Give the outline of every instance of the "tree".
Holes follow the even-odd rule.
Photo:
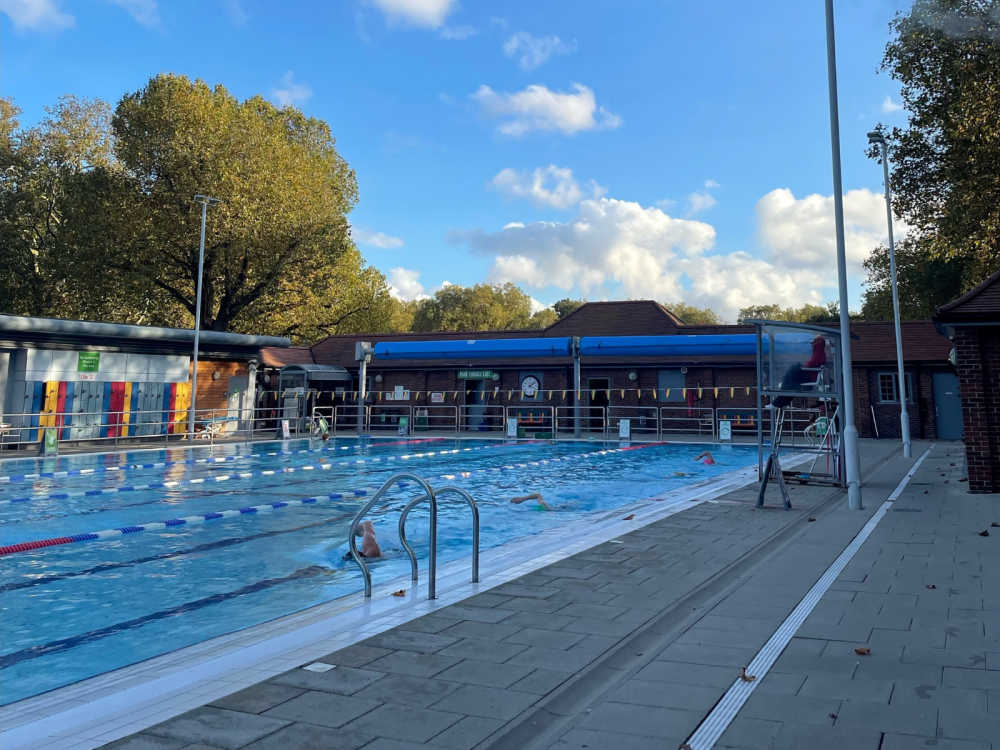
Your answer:
[[[556,314],[558,319],[562,319],[586,303],[586,299],[577,300],[565,298],[552,304],[552,309]]]
[[[967,272],[970,260],[962,257],[945,258],[933,257],[916,243],[906,240],[896,244],[896,254],[899,304],[901,319],[908,320],[927,319],[936,313],[935,306],[959,297],[963,290],[963,278]],[[866,320],[892,320],[894,316],[891,287],[889,255],[887,246],[879,246],[864,263],[868,274],[865,284],[868,288],[863,293],[862,317]]]
[[[979,282],[1000,266],[1000,42],[1000,2],[996,0],[915,0],[910,12],[897,15],[890,25],[895,38],[887,45],[882,66],[899,83],[908,118],[907,128],[895,128],[886,133],[892,167],[893,210],[913,228],[900,254],[899,275],[907,278],[909,308],[923,315]],[[870,309],[884,308],[889,276],[882,271],[886,263],[878,254],[869,264]],[[960,277],[957,287],[949,281]],[[874,148],[868,155],[878,158]]]
[[[777,304],[751,306],[740,309],[736,323],[741,324],[748,320],[771,320],[804,323],[825,323],[840,322],[839,302],[833,301],[824,306],[806,304],[799,308],[783,308]],[[850,313],[850,319],[855,320],[864,319],[860,313]]]
[[[722,320],[716,312],[707,308],[700,308],[681,302],[674,303],[663,303],[663,306],[686,323],[691,324],[705,324],[709,325],[722,324]]]
[[[67,249],[66,235],[67,211],[72,199],[67,193],[91,169],[115,169],[109,129],[110,109],[103,101],[64,96],[55,106],[45,108],[47,115],[36,127],[22,129],[18,119],[22,111],[9,99],[0,99],[0,268],[0,312],[40,316],[51,314],[65,304],[72,293],[67,287],[65,275],[60,272]]]
[[[539,329],[544,329],[558,321],[559,319],[558,313],[550,307],[537,310],[531,317],[528,324],[528,328]]]
[[[479,284],[469,287],[449,285],[436,292],[434,297],[422,300],[418,304],[411,330],[420,332],[441,331],[463,331],[508,330],[529,328],[532,318],[530,296],[514,284],[509,283],[501,285]]]

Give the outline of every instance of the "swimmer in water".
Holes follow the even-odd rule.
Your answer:
[[[322,436],[322,440],[325,442],[330,440],[330,436],[329,432],[324,432]]]
[[[712,455],[709,451],[705,451],[693,459],[697,462],[706,459],[702,462],[706,465],[717,465],[717,463]]]
[[[510,502],[513,504],[518,505],[527,501],[535,501],[537,504],[537,509],[542,510],[549,511],[553,509],[544,501],[543,496],[539,493],[532,493],[528,495],[519,497],[513,497]]]
[[[359,551],[360,556],[367,559],[373,559],[382,557],[382,553],[377,542],[373,525],[370,521],[363,521],[357,528],[355,536],[363,538],[361,549]],[[351,559],[351,555],[349,551],[345,556],[345,559]]]

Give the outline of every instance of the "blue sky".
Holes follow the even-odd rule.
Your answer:
[[[170,71],[222,84],[241,99],[259,92],[329,121],[343,155],[357,171],[361,200],[351,219],[365,258],[386,273],[402,298],[431,293],[443,283],[515,281],[543,305],[567,296],[595,299],[646,298],[712,306],[730,320],[743,304],[823,302],[836,296],[829,129],[822,0],[608,2],[489,2],[469,0],[339,0],[328,2],[241,0],[7,0],[0,7],[4,96],[13,96],[30,124],[63,92],[115,101],[159,72]],[[886,236],[880,167],[865,158],[866,132],[880,122],[897,126],[906,122],[895,83],[878,69],[893,14],[910,6],[906,0],[839,0],[836,7],[842,141],[852,308],[860,307],[861,260]]]

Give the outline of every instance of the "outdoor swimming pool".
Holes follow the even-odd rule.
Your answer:
[[[5,704],[360,591],[363,579],[355,563],[345,560],[348,523],[365,501],[356,491],[372,491],[395,472],[414,472],[437,487],[452,483],[470,492],[480,505],[483,549],[756,463],[756,447],[712,448],[720,464],[711,467],[691,460],[704,447],[684,444],[639,446],[623,451],[598,443],[519,443],[445,440],[319,443],[306,440],[186,449],[0,462],[0,543],[9,553],[0,558],[0,703]],[[386,557],[370,564],[375,585],[409,573],[409,563],[395,533],[399,511],[417,489],[398,489],[370,514]],[[470,554],[469,508],[453,496],[439,503],[438,559],[441,563]],[[427,515],[414,511],[407,533],[426,571]],[[511,496],[540,492],[554,511],[538,513],[536,504],[510,505]],[[289,504],[269,511],[258,507],[264,503]],[[42,539],[53,546],[25,550]],[[191,517],[208,514],[210,518],[198,524]]]

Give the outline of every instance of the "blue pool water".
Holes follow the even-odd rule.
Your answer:
[[[0,484],[0,501],[31,497],[27,502],[0,503],[0,546],[377,486],[393,474],[410,470],[437,486],[454,483],[470,492],[481,506],[481,548],[485,549],[756,462],[756,448],[728,447],[716,449],[717,467],[691,461],[703,446],[671,445],[607,454],[600,443],[547,444],[441,440],[403,444],[393,441],[362,445],[340,439],[334,445],[304,440],[187,450],[183,449],[0,462],[0,475],[14,478]],[[366,500],[354,497],[12,554],[0,558],[0,703],[5,704],[211,638],[251,626],[361,590],[363,581],[355,564],[344,560],[349,521]],[[375,585],[409,572],[396,532],[397,513],[416,491],[400,488],[370,514],[386,557],[370,565]],[[470,554],[470,524],[467,506],[452,499],[439,507],[439,562]],[[426,558],[427,522],[416,512],[408,535],[420,559]],[[554,512],[536,512],[534,504],[510,505],[511,496],[540,491]],[[172,482],[178,486],[86,495],[95,490]],[[212,478],[242,472],[255,475],[216,483]],[[238,458],[217,463],[191,463],[207,456]],[[297,469],[261,477],[260,471]],[[538,462],[554,458],[569,460],[546,464]]]

